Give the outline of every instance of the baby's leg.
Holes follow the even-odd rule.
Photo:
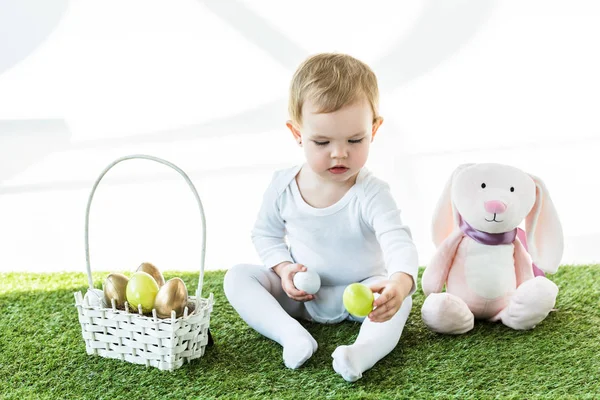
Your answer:
[[[286,295],[281,286],[281,281],[275,272],[262,266],[250,265],[237,265],[227,271],[224,281],[224,290],[227,298],[232,306],[246,323],[261,334],[277,342],[284,347],[283,354],[284,362],[287,367],[295,369],[302,365],[317,349],[317,343],[306,329],[293,317],[308,318],[308,314],[303,303],[292,300]]]
[[[371,368],[377,362],[388,354],[396,347],[409,314],[412,307],[412,298],[407,296],[398,312],[389,320],[382,323],[370,321],[368,317],[364,319],[358,336],[354,344],[347,346],[338,346],[332,355],[333,359],[333,369],[347,381],[352,382],[361,378],[363,372]]]

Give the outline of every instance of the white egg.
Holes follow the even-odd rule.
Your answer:
[[[320,277],[315,271],[308,270],[304,272],[297,272],[294,276],[293,280],[294,284],[297,289],[302,290],[309,294],[315,294],[320,289],[321,283]]]
[[[84,297],[84,303],[85,305],[87,299],[87,304],[88,304],[93,307],[106,307],[105,300],[104,301],[105,296],[103,291],[99,289],[88,289]]]

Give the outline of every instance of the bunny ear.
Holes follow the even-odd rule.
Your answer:
[[[432,236],[435,246],[438,247],[452,232],[459,223],[459,215],[453,204],[451,197],[452,184],[458,173],[474,164],[462,164],[456,168],[448,180],[435,208],[432,221]]]
[[[564,244],[562,228],[557,212],[546,188],[543,182],[540,178],[530,175],[536,184],[536,200],[533,207],[525,219],[527,236],[528,250],[534,263],[542,270],[549,273],[555,273],[557,270],[562,257]]]

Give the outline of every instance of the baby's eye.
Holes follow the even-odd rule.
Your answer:
[[[349,143],[355,144],[360,143],[362,142],[364,138],[362,138],[360,139],[348,140]]]
[[[321,142],[317,141],[313,141],[316,145],[320,146],[324,146],[330,143],[328,142],[330,141],[325,141]]]

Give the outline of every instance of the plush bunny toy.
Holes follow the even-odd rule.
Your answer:
[[[433,241],[438,249],[422,276],[422,288],[427,297],[422,308],[422,319],[432,331],[450,334],[460,334],[473,329],[475,319],[499,321],[512,328],[521,330],[530,329],[543,320],[554,307],[559,288],[541,272],[556,273],[563,251],[562,228],[553,204],[543,182],[539,179],[511,166],[496,164],[469,164],[458,167],[449,180],[436,207],[433,219]],[[525,219],[526,240],[529,244],[528,253],[524,237],[518,226]],[[441,293],[445,284],[447,292]]]

